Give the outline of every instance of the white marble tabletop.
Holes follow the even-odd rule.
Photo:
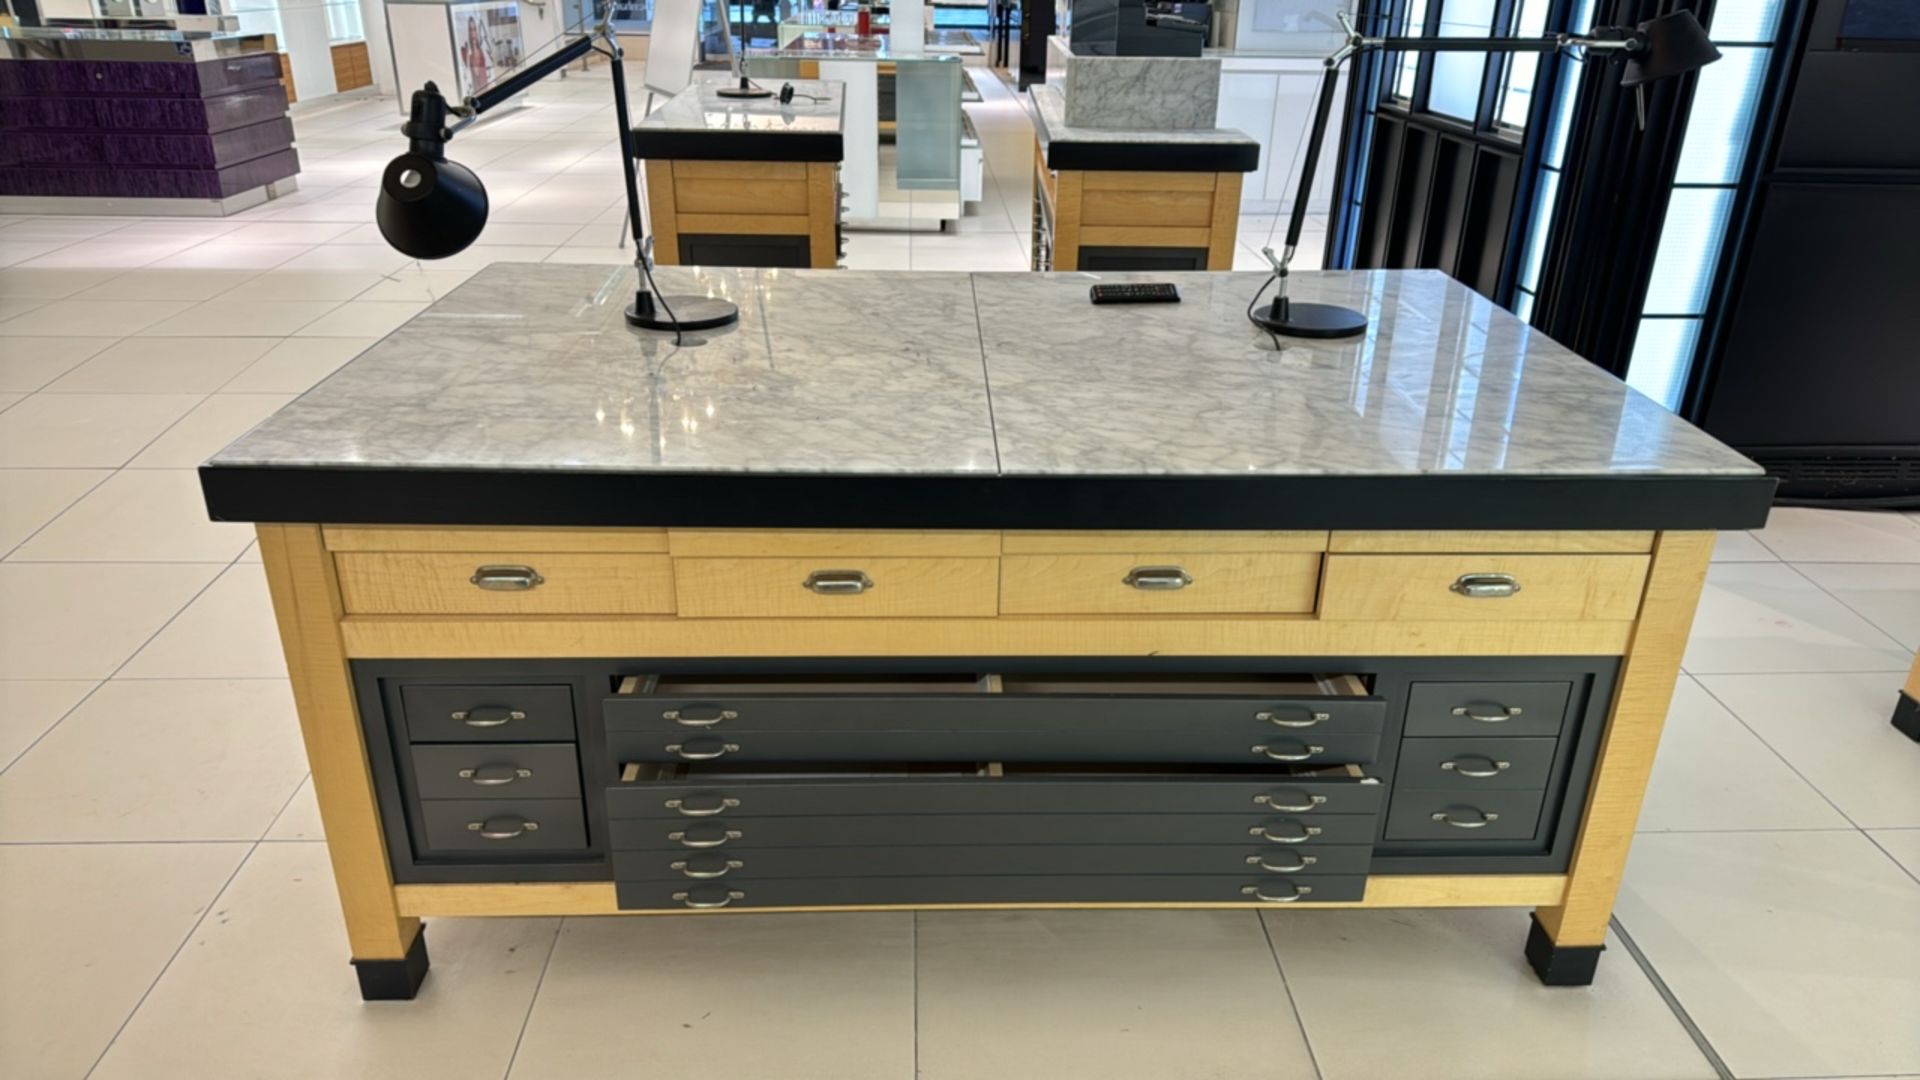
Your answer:
[[[1144,130],[1079,127],[1067,125],[1065,97],[1060,88],[1052,84],[1037,84],[1028,89],[1036,109],[1037,121],[1035,128],[1039,140],[1043,146],[1053,142],[1111,144],[1115,143],[1172,144],[1187,146],[1211,146],[1258,145],[1258,141],[1237,129],[1223,128],[1207,128]]]
[[[1264,274],[915,273],[659,268],[664,292],[724,295],[741,305],[740,323],[674,344],[668,334],[630,330],[620,314],[632,291],[631,267],[494,264],[215,456],[210,466],[855,475],[1384,476],[1758,476],[1757,466],[1456,282],[1433,270],[1296,274],[1295,297],[1355,305],[1373,320],[1366,336],[1345,341],[1272,340],[1244,317]],[[1094,280],[1172,279],[1184,294],[1179,305],[1092,307],[1086,296]]]
[[[635,126],[639,132],[781,134],[786,133],[835,134],[843,131],[844,84],[836,81],[808,80],[789,80],[795,89],[794,101],[783,104],[775,97],[753,98],[729,98],[718,93],[727,83],[695,83],[664,102]]]

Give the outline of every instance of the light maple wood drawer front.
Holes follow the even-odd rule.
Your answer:
[[[342,553],[335,556],[345,611],[351,614],[671,614],[675,608],[672,559],[667,555],[550,553]]]
[[[1095,614],[1299,613],[1312,612],[1319,583],[1321,557],[1315,553],[1148,554],[1061,554],[1004,556],[1002,562],[1000,611],[1005,614]]]
[[[1429,620],[1560,621],[1629,621],[1636,617],[1649,558],[1641,555],[1508,555],[1468,556],[1330,555],[1327,561],[1321,600],[1321,618],[1330,620],[1407,621]]]
[[[687,617],[852,617],[991,616],[997,613],[999,559],[983,557],[924,558],[828,556],[813,558],[677,558],[674,569],[680,616]]]

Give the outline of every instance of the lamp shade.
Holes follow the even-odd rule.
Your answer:
[[[1706,31],[1690,11],[1681,9],[1640,24],[1634,32],[1645,45],[1629,53],[1621,81],[1623,86],[1634,87],[1691,72],[1719,59],[1721,54],[1709,39]]]
[[[395,158],[385,169],[376,208],[376,220],[383,237],[395,249],[415,259],[440,259],[456,254],[468,247],[484,229],[490,206],[484,186],[475,173],[460,164],[411,152]]]

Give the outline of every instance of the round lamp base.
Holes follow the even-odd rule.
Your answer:
[[[634,305],[628,305],[625,314],[626,320],[630,325],[644,329],[693,331],[710,329],[735,323],[739,317],[738,308],[731,302],[716,298],[689,296],[667,296],[650,305],[651,310],[641,311]],[[673,317],[668,317],[667,308],[672,309]]]
[[[1368,321],[1362,313],[1330,304],[1288,301],[1284,304],[1262,306],[1253,312],[1252,321],[1263,328],[1283,335],[1319,339],[1336,339],[1360,335],[1367,329]],[[1282,310],[1276,314],[1275,307]]]
[[[720,97],[739,99],[746,98],[753,99],[766,98],[774,96],[773,91],[747,83],[743,81],[743,85],[723,87],[717,90],[716,95]]]

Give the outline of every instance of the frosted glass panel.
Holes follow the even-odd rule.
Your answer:
[[[1625,382],[1672,411],[1678,408],[1686,373],[1691,365],[1699,330],[1699,319],[1648,319],[1640,323]]]
[[[1712,283],[1734,194],[1730,189],[1676,189],[1672,193],[1642,314],[1698,315],[1703,312]]]
[[[896,63],[896,108],[897,186],[902,190],[958,190],[962,128],[961,95],[961,64],[952,59],[899,59]]]
[[[1718,0],[1708,28],[1710,37],[1716,41],[1773,41],[1784,0]]]
[[[1432,59],[1433,74],[1428,103],[1430,111],[1470,121],[1476,117],[1479,94],[1489,57],[1484,52],[1437,53]],[[1442,37],[1486,37],[1492,33],[1496,0],[1446,0],[1437,32]]]
[[[1752,127],[1753,109],[1772,49],[1758,48],[1722,48],[1722,60],[1703,69],[1688,120],[1676,183],[1736,183]]]

